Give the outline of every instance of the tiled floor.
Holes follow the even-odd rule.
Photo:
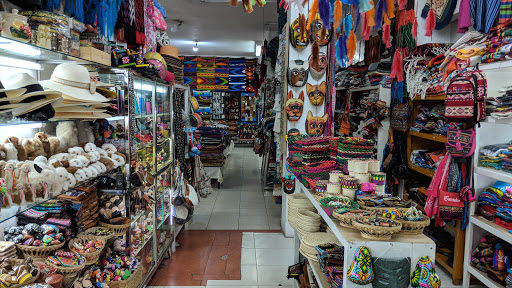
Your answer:
[[[217,189],[217,183],[213,185],[214,191],[209,197],[200,199],[199,205],[195,208],[194,215],[189,224],[189,230],[280,230],[281,206],[273,203],[272,191],[264,191],[263,188],[260,174],[261,158],[254,154],[251,147],[236,147],[228,158],[223,169],[223,175],[224,181],[219,189]]]

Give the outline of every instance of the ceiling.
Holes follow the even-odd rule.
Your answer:
[[[229,6],[227,0],[223,3],[209,3],[198,0],[161,0],[160,2],[165,8],[167,15],[166,19],[168,26],[167,32],[170,38],[171,45],[178,47],[180,55],[223,56],[242,57],[255,57],[255,43],[263,44],[264,38],[264,31],[269,30],[270,24],[273,34],[277,34],[277,15],[276,2],[269,2],[262,8],[254,6],[254,13],[244,13],[241,2],[236,8]],[[170,30],[176,19],[184,22],[176,33],[170,32]],[[197,40],[199,52],[194,52],[192,48]]]

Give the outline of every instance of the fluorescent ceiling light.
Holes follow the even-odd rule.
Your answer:
[[[6,66],[10,67],[27,69],[32,70],[42,70],[40,64],[31,61],[21,60],[14,58],[0,56],[0,66]]]
[[[256,57],[260,57],[261,56],[262,46],[263,45],[257,44],[256,45],[256,52],[255,50]]]
[[[0,49],[5,49],[17,54],[21,54],[29,56],[38,56],[42,53],[41,52],[38,48],[32,47],[30,45],[6,39],[2,39],[0,43]]]
[[[194,52],[197,52],[198,50],[198,44],[196,41],[195,46],[192,47],[194,48],[192,48]]]

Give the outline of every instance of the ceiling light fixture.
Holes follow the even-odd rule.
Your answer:
[[[198,43],[197,40],[195,46],[192,47],[194,48],[192,48],[194,52],[197,52],[198,50]]]
[[[180,26],[183,24],[183,21],[179,20],[175,20],[176,23],[171,26],[170,31],[174,33],[178,31],[179,31]]]

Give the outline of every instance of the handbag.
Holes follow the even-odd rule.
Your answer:
[[[390,125],[392,129],[397,131],[406,132],[409,130],[409,122],[411,114],[411,109],[409,105],[410,104],[396,104],[392,109],[392,111],[390,117]]]
[[[343,135],[348,136],[350,133],[351,127],[349,106],[350,100],[350,96],[347,96],[346,106],[344,112],[344,116],[342,116],[342,120],[340,124],[340,128],[338,132]],[[346,121],[344,120],[345,118],[346,120]]]
[[[448,153],[455,157],[468,157],[474,154],[475,147],[475,143],[474,139],[476,134],[473,128],[466,130],[461,130],[454,127],[450,127],[447,132],[446,149]]]

